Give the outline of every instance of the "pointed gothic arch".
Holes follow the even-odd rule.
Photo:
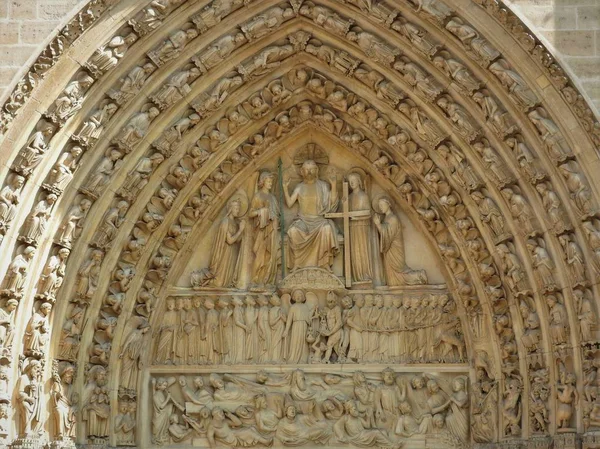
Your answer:
[[[191,424],[177,422],[165,441],[152,441],[151,378],[177,372],[167,367],[148,367],[153,353],[147,353],[139,373],[123,373],[121,355],[135,336],[139,348],[150,346],[173,286],[188,270],[188,258],[234,194],[255,171],[300,142],[328,143],[353,156],[422,233],[444,268],[448,292],[457,306],[469,358],[453,366],[383,360],[398,372],[462,372],[469,377],[468,435],[453,443],[452,423],[440,424],[449,437],[436,445],[534,445],[546,440],[566,447],[577,439],[592,445],[600,426],[600,397],[598,381],[598,272],[600,265],[599,124],[556,61],[514,15],[495,0],[373,2],[324,0],[279,2],[163,0],[155,2],[93,0],[51,41],[0,111],[2,169],[0,219],[2,294],[1,347],[0,436],[15,447],[70,447],[74,444],[150,447],[187,438]],[[120,388],[125,375],[136,377],[136,389]],[[184,372],[209,374],[212,368],[187,366]],[[92,389],[107,399],[89,401]],[[453,394],[441,376],[445,396]],[[69,395],[81,395],[79,409]]]

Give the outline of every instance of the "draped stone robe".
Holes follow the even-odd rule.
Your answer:
[[[292,268],[317,267],[328,268],[332,265],[334,257],[339,250],[335,225],[332,220],[326,219],[323,215],[336,210],[338,203],[338,197],[332,195],[328,184],[320,179],[311,184],[303,182],[298,185],[295,190],[298,194],[298,199],[300,206],[299,213],[288,229],[288,234]]]

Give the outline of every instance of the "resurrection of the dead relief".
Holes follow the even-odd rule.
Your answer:
[[[600,216],[597,175],[600,126],[555,59],[499,1],[444,2],[440,0],[362,1],[147,0],[92,0],[49,44],[0,110],[1,150],[6,149],[0,195],[0,357],[0,443],[15,449],[101,449],[109,447],[371,447],[376,448],[597,449],[600,445],[598,286],[600,263]]]

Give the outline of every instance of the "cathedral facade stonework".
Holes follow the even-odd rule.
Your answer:
[[[143,448],[333,447],[338,448],[600,448],[600,331],[598,327],[600,263],[600,125],[557,61],[512,13],[497,0],[308,1],[236,0],[91,0],[48,45],[0,109],[2,166],[0,177],[0,443],[13,449],[138,447]]]

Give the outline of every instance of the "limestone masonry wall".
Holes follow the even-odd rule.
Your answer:
[[[573,78],[592,101],[597,111],[600,111],[600,0],[504,0],[544,41],[572,74]],[[4,100],[10,88],[22,74],[27,62],[41,51],[43,44],[57,27],[74,13],[74,9],[84,4],[88,0],[0,0],[0,100]],[[453,0],[446,0],[450,6]]]

